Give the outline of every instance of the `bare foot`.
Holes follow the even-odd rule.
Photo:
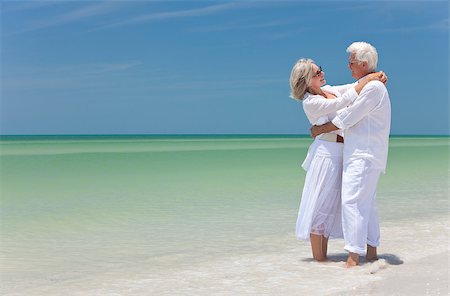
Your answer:
[[[377,256],[373,257],[366,256],[366,261],[369,262],[373,262],[379,260],[379,258]]]
[[[346,268],[350,268],[359,265],[359,255],[355,253],[351,253],[350,251],[346,264]]]

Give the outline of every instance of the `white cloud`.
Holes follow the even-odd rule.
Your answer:
[[[300,37],[302,33],[306,32],[311,29],[306,27],[305,28],[301,28],[282,32],[268,34],[263,36],[265,38],[271,40],[275,40],[288,38],[295,37],[299,38],[299,35]]]
[[[87,5],[82,7],[57,16],[39,20],[34,21],[28,24],[24,28],[11,33],[12,34],[18,34],[37,30],[56,26],[80,21],[85,19],[94,17],[99,15],[108,14],[117,11],[122,8],[125,2],[112,1],[110,2],[103,2]]]
[[[26,1],[8,1],[2,3],[2,11],[5,12],[18,12],[22,11],[38,9],[42,8],[46,8],[51,6],[55,6],[60,4],[64,4],[64,2],[62,1],[34,1],[30,2]]]
[[[97,29],[102,29],[118,27],[130,25],[150,22],[155,21],[161,21],[171,19],[183,18],[201,16],[216,14],[225,11],[239,8],[243,7],[247,7],[251,6],[253,2],[230,2],[222,4],[218,4],[205,7],[183,10],[162,12],[146,14],[138,16],[122,21],[103,26]]]
[[[445,19],[429,24],[424,24],[416,26],[406,26],[376,30],[370,31],[370,33],[376,32],[379,33],[413,33],[419,31],[441,31],[445,32],[446,30],[448,33],[449,27],[450,29],[449,19]]]
[[[6,90],[21,90],[25,89],[29,90],[58,89],[68,89],[77,88],[82,86],[95,87],[101,85],[113,75],[121,72],[125,72],[143,64],[139,61],[133,61],[125,63],[103,63],[89,64],[67,65],[49,66],[7,67],[3,67],[3,72],[2,87]]]
[[[176,92],[193,90],[210,91],[215,91],[213,92],[235,89],[257,89],[263,86],[273,84],[278,85],[282,83],[286,83],[286,78],[264,77],[244,77],[239,79],[232,79],[228,80],[224,79],[211,81],[209,80],[185,81],[172,83],[174,82],[166,84],[162,83],[158,85],[151,85],[144,87],[146,90],[161,91],[176,91]]]
[[[205,32],[203,33],[212,32],[235,30],[256,29],[278,27],[288,25],[295,23],[295,20],[275,20],[277,21],[272,21],[261,23],[253,23],[235,22],[231,22],[223,24],[201,27],[190,29],[191,32]]]

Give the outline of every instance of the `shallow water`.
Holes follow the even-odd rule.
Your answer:
[[[140,295],[177,294],[214,295],[302,293],[311,291],[315,285],[322,285],[324,295],[353,287],[351,273],[369,274],[364,266],[355,271],[343,273],[340,262],[318,264],[310,261],[309,244],[295,241],[293,233],[305,174],[300,166],[311,140],[307,138],[283,137],[154,137],[24,138],[2,139],[1,147],[1,295],[57,295],[65,291],[73,291],[73,295]],[[377,197],[382,231],[381,250],[391,267],[402,260],[415,260],[442,250],[437,239],[448,230],[449,138],[412,138],[391,138],[387,174],[382,176]],[[330,251],[337,262],[343,258],[342,240],[330,243]],[[377,279],[376,274],[361,278],[360,286]],[[324,274],[329,284],[323,285]],[[404,246],[405,240],[412,243]]]

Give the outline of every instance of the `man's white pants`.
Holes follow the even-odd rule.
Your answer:
[[[366,251],[366,244],[375,247],[379,247],[380,237],[380,233],[376,203],[376,189],[379,177],[382,170],[373,168],[371,161],[367,159],[353,159],[344,161],[342,185],[342,217],[343,231],[345,243],[345,250],[349,252],[356,253],[360,255],[364,255]]]

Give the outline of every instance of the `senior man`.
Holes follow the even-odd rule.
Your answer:
[[[312,137],[338,129],[344,130],[343,172],[342,183],[342,221],[345,245],[344,249],[350,253],[345,266],[350,267],[359,265],[359,255],[365,255],[368,261],[377,260],[377,248],[380,242],[380,233],[376,203],[376,188],[380,174],[385,171],[387,161],[391,114],[390,99],[385,85],[379,81],[371,81],[365,86],[356,100],[349,106],[339,111],[332,121],[324,125],[311,127],[311,133]],[[346,49],[349,54],[349,66],[353,78],[360,80],[370,73],[375,72],[378,60],[378,55],[375,47],[365,42],[354,42]]]

